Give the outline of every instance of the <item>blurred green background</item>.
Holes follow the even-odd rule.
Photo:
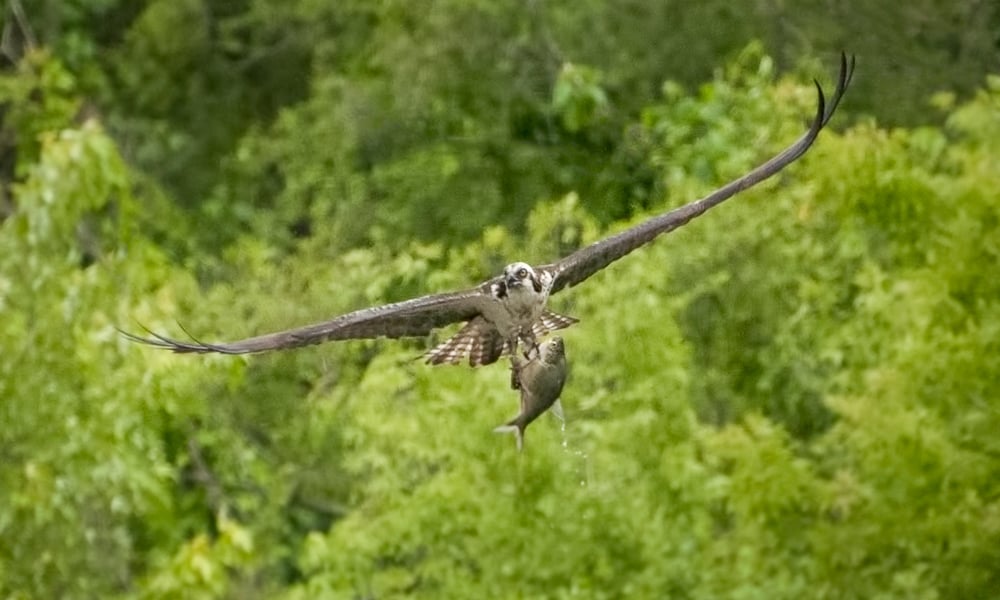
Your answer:
[[[0,76],[0,598],[796,598],[919,599],[996,597],[1000,579],[1000,9],[995,2],[928,0],[910,2],[495,0],[4,0]],[[611,232],[697,197],[763,160],[802,133],[814,108],[813,76],[831,90],[840,50],[858,54],[856,79],[839,113],[809,154],[782,174],[554,299],[552,308],[583,320],[565,333],[572,373],[563,395],[567,427],[545,416],[529,429],[525,454],[490,430],[517,412],[506,368],[430,368],[412,360],[434,340],[340,343],[257,357],[178,356],[129,344],[114,327],[180,333],[178,322],[205,339],[230,339],[300,325],[363,306],[472,285],[514,259],[544,263]]]

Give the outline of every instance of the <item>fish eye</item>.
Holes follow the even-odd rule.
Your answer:
[[[518,270],[516,274],[518,278],[523,278],[527,276],[527,270],[523,267]]]

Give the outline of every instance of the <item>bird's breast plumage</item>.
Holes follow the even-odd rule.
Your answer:
[[[491,295],[491,300],[488,305],[483,307],[482,313],[485,318],[496,326],[498,331],[506,340],[526,331],[530,331],[531,327],[540,317],[545,308],[548,294],[544,287],[539,293],[531,286],[503,286],[497,285]]]

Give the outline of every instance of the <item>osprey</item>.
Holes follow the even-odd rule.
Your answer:
[[[516,356],[512,357],[512,367],[514,371],[512,379],[521,393],[520,413],[506,424],[493,429],[497,433],[515,433],[518,452],[522,450],[524,433],[528,425],[535,420],[551,407],[562,418],[558,403],[567,375],[567,365],[564,342],[557,336],[539,346],[536,358],[526,361]]]
[[[127,339],[180,353],[244,354],[300,347],[334,340],[415,337],[422,337],[441,327],[456,323],[465,324],[454,336],[425,354],[428,364],[459,363],[467,356],[470,366],[490,365],[505,354],[516,355],[519,344],[524,344],[526,355],[537,354],[539,337],[577,322],[577,319],[556,314],[545,308],[550,296],[584,281],[613,262],[660,236],[685,224],[740,192],[769,178],[800,157],[810,148],[835,111],[852,78],[855,62],[842,53],[838,83],[829,105],[817,81],[818,106],[810,127],[798,140],[756,168],[698,200],[655,217],[576,251],[553,263],[533,267],[523,262],[510,263],[500,275],[466,290],[424,296],[400,302],[357,310],[320,323],[226,343],[205,343],[193,338],[189,341],[177,340],[149,331],[149,338],[123,332]]]

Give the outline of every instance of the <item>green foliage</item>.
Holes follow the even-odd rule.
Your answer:
[[[7,105],[3,123],[4,144],[10,146],[11,153],[21,158],[19,165],[27,165],[38,159],[41,135],[59,128],[76,114],[80,104],[74,78],[57,60],[52,60],[48,53],[40,50],[28,54],[18,63],[16,73],[0,77],[0,94]],[[17,176],[23,176],[23,172],[16,172]]]
[[[2,561],[9,566],[0,585],[4,595],[48,596],[60,593],[73,596],[100,595],[126,586],[132,570],[142,565],[136,538],[149,535],[151,541],[170,533],[165,518],[172,510],[164,495],[172,476],[157,440],[157,409],[133,393],[143,375],[141,370],[121,369],[120,343],[112,326],[131,302],[121,284],[140,285],[156,267],[155,261],[129,257],[128,226],[134,207],[128,189],[128,175],[113,143],[93,122],[41,136],[38,161],[21,166],[26,178],[14,188],[17,212],[3,222],[0,234],[0,304],[6,317],[0,326],[0,343],[4,358],[0,367],[2,475],[3,503],[0,527]],[[100,256],[96,264],[84,268],[88,251]]]
[[[176,253],[218,252],[244,231],[285,247],[360,209],[373,219],[339,235],[341,247],[368,243],[371,226],[380,231],[378,241],[427,237],[426,229],[447,230],[457,243],[469,242],[482,228],[498,223],[517,231],[537,201],[573,192],[602,199],[594,214],[605,224],[656,204],[662,194],[646,161],[646,139],[625,133],[637,113],[659,97],[665,77],[693,87],[706,80],[724,57],[738,54],[756,38],[780,66],[815,73],[824,62],[812,58],[818,49],[845,48],[858,53],[870,77],[859,77],[847,102],[886,123],[923,124],[929,120],[926,97],[939,90],[968,95],[998,55],[992,35],[1000,15],[991,3],[972,4],[925,0],[916,5],[775,3],[601,2],[552,3],[437,1],[424,5],[410,2],[282,2],[205,0],[72,2],[32,4],[28,15],[99,107],[127,155],[203,227],[185,228],[158,218],[149,220]],[[440,215],[467,211],[470,188],[486,199],[474,217],[457,224]],[[405,213],[431,215],[414,222]],[[461,157],[456,168],[446,168],[452,158]]]
[[[607,95],[600,85],[600,75],[595,69],[566,63],[563,67],[554,86],[552,103],[554,108],[561,116],[564,127],[571,132],[576,132],[591,125],[607,107],[608,101]]]
[[[798,42],[767,52],[819,8],[769,20],[764,44],[738,45],[775,6],[493,2],[105,2],[47,3],[39,35],[57,37],[50,49],[29,53],[0,80],[4,156],[0,226],[0,597],[255,598],[429,597],[988,598],[1000,587],[1000,379],[1000,281],[993,272],[1000,261],[1000,88],[994,75],[969,101],[947,92],[932,99],[939,113],[918,127],[887,129],[862,116],[852,128],[844,111],[804,159],[774,179],[553,299],[553,309],[583,319],[565,333],[572,372],[563,397],[568,423],[544,416],[528,430],[525,453],[489,430],[517,411],[505,368],[432,368],[412,360],[434,340],[340,343],[262,357],[177,356],[127,343],[114,327],[181,333],[174,320],[204,339],[231,338],[312,322],[358,307],[473,284],[515,257],[541,263],[686,201],[755,165],[802,132],[816,97],[804,78],[777,78]],[[914,76],[878,67],[893,57],[867,53],[846,106],[898,106],[872,91],[877,82]],[[944,41],[972,9],[925,2],[927,14],[957,14],[940,28]],[[958,47],[962,55],[981,44],[974,26]],[[698,56],[711,57],[715,75],[705,80]],[[949,64],[947,55],[926,54],[921,65]]]

